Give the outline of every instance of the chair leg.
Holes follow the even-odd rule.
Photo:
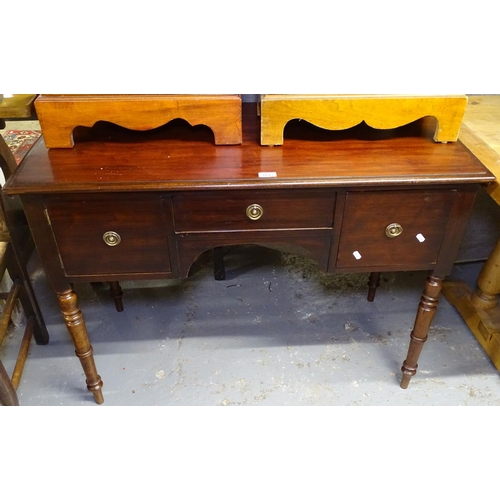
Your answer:
[[[21,284],[19,280],[15,280],[10,290],[6,299],[5,304],[0,321],[0,346],[2,345],[4,337],[7,331],[15,305],[21,289]]]
[[[25,364],[28,354],[30,345],[34,332],[36,324],[36,320],[34,316],[30,316],[28,320],[26,325],[25,330],[21,344],[13,373],[12,378],[11,378],[14,389],[18,389]]]
[[[49,341],[49,336],[32,284],[26,265],[22,262],[20,256],[22,252],[19,246],[15,248],[16,242],[15,239],[8,246],[6,258],[8,263],[7,269],[11,278],[14,282],[18,281],[21,285],[20,289],[19,298],[26,318],[34,317],[36,322],[33,334],[34,334],[35,342],[39,345],[46,345]]]
[[[225,267],[223,253],[223,247],[216,247],[213,249],[214,253],[214,279],[218,281],[222,281],[226,279],[225,271]]]
[[[122,299],[123,295],[123,292],[120,285],[118,281],[111,281],[113,282],[109,282],[110,288],[110,296],[113,298],[117,312],[123,312],[124,308],[123,307],[123,303]]]
[[[368,289],[369,287],[367,299],[369,302],[373,302],[375,297],[376,291],[380,284],[380,274],[382,274],[378,272],[374,272],[370,274],[368,284]]]
[[[2,362],[0,360],[0,403],[5,406],[19,406],[19,401],[15,390],[10,378],[7,373]]]

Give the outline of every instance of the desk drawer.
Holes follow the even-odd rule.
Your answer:
[[[110,195],[69,196],[51,197],[45,200],[47,211],[67,276],[170,272],[170,264],[166,224],[164,218],[161,198],[157,196],[145,196],[126,194],[118,197]]]
[[[175,232],[239,231],[252,230],[286,229],[331,228],[333,224],[335,193],[318,190],[314,191],[298,190],[289,192],[277,191],[253,191],[205,193],[178,195],[173,197]]]
[[[344,212],[337,263],[337,267],[392,267],[397,268],[403,266],[409,269],[430,269],[437,260],[456,194],[455,190],[420,191],[415,190],[404,192],[348,192]]]

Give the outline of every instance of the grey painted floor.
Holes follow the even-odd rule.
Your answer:
[[[323,275],[310,261],[273,250],[250,246],[226,249],[227,280],[214,281],[211,254],[204,254],[193,268],[192,276],[184,281],[123,282],[125,312],[117,313],[106,287],[78,284],[75,288],[89,331],[98,370],[104,381],[105,405],[500,405],[500,375],[452,306],[442,299],[420,360],[418,372],[407,391],[399,388],[400,367],[405,356],[426,272],[385,274],[374,303],[366,302],[366,275]],[[95,405],[85,386],[85,378],[62,320],[54,295],[48,287],[35,254],[30,264],[32,275],[51,338],[49,346],[38,346],[33,342],[18,393],[21,405]],[[13,368],[22,331],[16,328],[5,342],[0,356],[10,374]],[[454,276],[474,284],[481,264],[466,264],[455,267]]]

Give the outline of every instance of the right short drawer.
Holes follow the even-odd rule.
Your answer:
[[[351,192],[347,194],[343,218],[337,261],[337,268],[364,267],[368,268],[387,267],[415,269],[431,269],[437,260],[456,194],[456,190],[424,190],[361,192]]]

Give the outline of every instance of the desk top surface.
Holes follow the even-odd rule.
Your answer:
[[[394,130],[374,130],[363,124],[346,131],[330,131],[319,129],[303,121],[292,121],[286,126],[284,146],[261,146],[259,142],[259,118],[254,104],[243,104],[243,144],[239,146],[214,146],[212,132],[205,126],[192,127],[183,121],[176,120],[158,129],[146,132],[129,131],[110,124],[98,123],[91,129],[77,128],[74,133],[75,145],[72,149],[47,149],[42,138],[32,149],[3,189],[7,194],[132,191],[262,188],[369,186],[399,186],[425,184],[487,183],[495,178],[460,142],[444,144],[436,143],[432,140],[433,129],[428,118]]]

